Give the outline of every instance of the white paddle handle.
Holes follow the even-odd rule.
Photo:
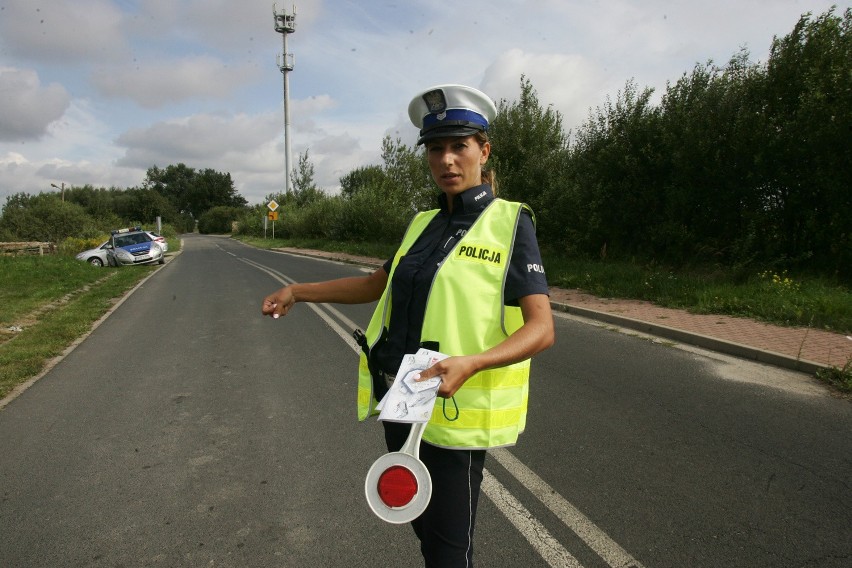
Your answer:
[[[419,459],[419,447],[426,426],[425,422],[413,423],[408,438],[400,451]]]

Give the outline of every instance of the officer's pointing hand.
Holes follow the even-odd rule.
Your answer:
[[[282,288],[265,298],[262,305],[262,314],[270,316],[276,319],[288,313],[290,309],[295,303],[295,299],[289,287]]]

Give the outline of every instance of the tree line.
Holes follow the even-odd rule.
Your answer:
[[[710,262],[733,266],[770,265],[852,277],[852,155],[852,40],[849,9],[840,18],[829,12],[818,17],[803,16],[788,36],[774,39],[766,64],[749,63],[746,51],[733,56],[726,66],[698,65],[667,88],[659,105],[651,105],[651,92],[629,84],[614,101],[609,101],[581,128],[567,154],[563,199],[551,192],[546,202],[557,208],[548,217],[555,241],[588,254],[606,245],[608,253],[657,259],[677,264]]]
[[[158,217],[177,233],[189,232],[206,223],[205,214],[214,207],[227,207],[235,214],[243,213],[248,202],[237,193],[230,174],[207,169],[197,170],[181,163],[164,168],[150,167],[141,186],[132,188],[95,188],[90,185],[66,188],[62,199],[54,193],[42,193],[35,195],[20,193],[7,197],[0,219],[0,241],[29,240],[59,242],[68,237],[87,239],[100,237],[110,230],[125,226],[154,224]]]
[[[803,14],[789,34],[774,39],[766,62],[753,62],[745,49],[733,55],[726,64],[700,63],[667,86],[660,96],[630,80],[617,94],[589,113],[588,119],[573,132],[566,132],[559,111],[541,103],[531,81],[521,76],[519,100],[498,100],[498,114],[489,131],[499,196],[529,203],[536,213],[540,245],[548,254],[666,264],[675,267],[719,267],[746,275],[769,269],[797,271],[852,282],[852,192],[850,188],[852,117],[852,12],[832,9],[821,15]],[[243,234],[264,235],[265,203],[274,198],[282,206],[275,236],[396,243],[416,210],[434,207],[436,193],[422,150],[387,136],[382,143],[381,164],[361,166],[340,178],[340,194],[330,195],[317,188],[308,151],[301,155],[291,177],[292,191],[267,195],[262,203],[250,207],[234,190],[229,174],[177,165],[150,169],[142,187],[123,190],[67,189],[65,201],[100,219],[115,217],[146,222],[156,213],[186,231],[196,223],[203,232],[230,232],[234,221]],[[42,197],[10,196],[0,218],[0,239],[20,234],[19,213]]]
[[[520,99],[499,101],[498,114],[489,131],[500,196],[529,203],[537,213],[539,241],[550,254],[663,263],[676,267],[716,266],[747,275],[764,269],[793,270],[850,281],[852,277],[852,154],[852,42],[850,9],[838,16],[833,9],[817,17],[805,13],[787,36],[773,39],[767,62],[751,62],[745,49],[734,55],[725,65],[699,64],[668,86],[655,105],[651,88],[639,88],[631,79],[615,97],[593,111],[576,132],[565,132],[559,112],[541,103],[531,82],[522,76]],[[286,236],[398,241],[415,210],[434,205],[434,193],[422,151],[386,137],[383,144],[382,165],[361,167],[341,178],[341,195],[330,197],[317,192],[312,183],[312,167],[303,155],[292,194],[271,196],[283,204],[281,231]],[[241,222],[242,231],[260,234],[261,206]]]

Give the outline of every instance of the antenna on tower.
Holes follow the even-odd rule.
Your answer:
[[[285,153],[285,194],[290,194],[290,167],[291,157],[290,130],[289,95],[289,88],[288,73],[294,69],[295,57],[287,51],[287,36],[295,31],[295,22],[296,12],[295,5],[289,15],[284,8],[279,12],[273,3],[274,28],[276,32],[282,34],[283,48],[282,53],[278,55],[276,62],[283,76],[284,125]]]

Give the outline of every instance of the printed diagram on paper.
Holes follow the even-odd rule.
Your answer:
[[[418,382],[419,372],[430,367],[439,361],[444,359],[448,356],[438,352],[425,349],[421,349],[415,354],[408,354],[404,356],[401,366],[390,389],[377,407],[380,412],[378,419],[387,421],[411,423],[428,422],[431,416],[436,400],[438,389],[441,381],[440,377],[434,377],[427,380]]]

